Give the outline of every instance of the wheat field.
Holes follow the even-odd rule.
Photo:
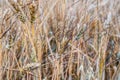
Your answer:
[[[120,0],[0,0],[0,80],[120,80],[120,22]]]

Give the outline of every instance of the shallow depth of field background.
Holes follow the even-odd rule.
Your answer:
[[[120,80],[120,63],[119,65],[120,57],[120,0],[0,0],[0,80]]]

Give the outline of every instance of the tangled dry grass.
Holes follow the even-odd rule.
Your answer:
[[[120,80],[120,65],[119,63],[120,55],[120,1],[118,0],[1,0],[0,10],[0,80]]]

